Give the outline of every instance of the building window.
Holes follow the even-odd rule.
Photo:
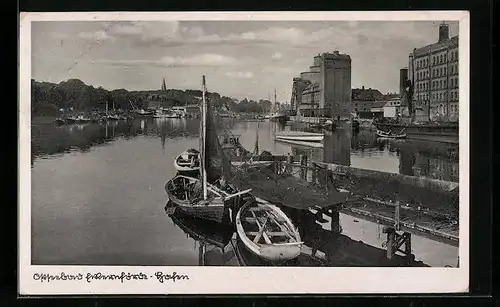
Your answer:
[[[447,69],[448,68],[444,67],[444,74],[447,75]]]
[[[435,58],[433,55],[432,60],[432,65],[435,65]]]
[[[444,60],[446,63],[447,59],[447,54],[444,54]]]
[[[446,80],[443,80],[443,81],[444,88],[448,87],[446,85]]]

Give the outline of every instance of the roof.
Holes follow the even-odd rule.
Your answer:
[[[390,101],[386,101],[386,104],[385,102],[384,107],[394,107],[401,106],[401,104],[400,100],[396,101],[392,100]],[[394,104],[390,104],[394,102],[395,102],[397,103]]]
[[[386,100],[380,100],[378,101],[374,101],[372,105],[371,104],[371,108],[380,108],[384,107],[387,102]]]
[[[379,91],[378,90],[369,88],[370,89],[357,88],[359,89],[352,89],[352,93],[351,96],[352,100],[358,100],[371,101],[376,100],[383,99],[383,94]]]
[[[384,97],[385,100],[390,100],[399,99],[400,97],[400,95],[396,93],[391,93],[393,94],[385,94]]]
[[[418,48],[416,48],[413,52],[415,55],[415,57],[427,55],[428,54],[449,47],[458,47],[459,41],[458,35],[456,35],[447,40],[440,42],[438,42]]]

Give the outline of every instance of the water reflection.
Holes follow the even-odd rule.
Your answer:
[[[237,237],[232,226],[220,224],[188,216],[178,211],[173,213],[167,212],[173,208],[173,204],[169,203],[164,207],[172,222],[186,233],[186,236],[194,240],[193,249],[198,255],[198,266],[294,266],[298,267],[309,266],[331,266],[340,267],[353,266],[357,267],[380,266],[426,266],[421,262],[409,262],[402,257],[398,256],[393,261],[389,261],[383,248],[371,246],[360,241],[356,241],[342,234],[331,231],[316,223],[317,217],[309,211],[283,208],[298,228],[304,244],[301,254],[296,259],[279,262],[273,262],[262,259],[248,250],[242,242]]]
[[[362,130],[358,134],[348,129],[333,131],[324,131],[323,148],[308,147],[297,145],[288,145],[292,154],[307,154],[309,160],[319,161],[374,170],[397,173],[412,176],[418,176],[455,182],[459,182],[458,146],[438,143],[412,140],[396,140],[380,139],[371,131]],[[292,130],[311,130],[313,129],[295,128]],[[280,129],[272,128],[273,132]]]
[[[210,227],[203,227],[184,219],[183,224],[206,234],[202,243],[195,242],[200,236],[191,236],[170,218],[165,215],[164,208],[166,197],[163,184],[176,173],[172,158],[186,148],[198,146],[199,121],[195,119],[144,119],[140,120],[110,122],[106,124],[64,125],[41,124],[32,126],[32,158],[35,162],[32,169],[32,261],[37,264],[142,265],[223,265],[262,265],[262,261],[241,247],[231,230],[222,236]],[[324,148],[300,147],[274,141],[274,133],[289,128],[272,122],[243,122],[226,120],[219,122],[220,126],[240,135],[240,140],[247,149],[253,150],[258,128],[260,150],[269,150],[277,154],[302,153],[310,155],[311,159],[393,172],[447,178],[458,178],[457,150],[450,148],[435,148],[407,141],[399,142],[380,142],[369,132],[362,131],[358,134],[349,134],[346,130],[326,133]],[[358,239],[380,249],[380,243],[376,237],[376,224],[360,227],[362,221],[353,224],[351,217],[342,221],[343,234],[330,233],[327,228],[307,221],[313,217],[306,215],[301,217],[291,212],[310,249],[288,265],[363,265],[377,263],[379,252],[359,244]],[[439,248],[414,241],[417,259],[440,266],[444,258],[456,262],[456,249]],[[356,261],[344,255],[368,254],[371,260]],[[231,233],[232,238],[223,248],[210,238],[223,238],[225,244]]]
[[[191,119],[138,119],[131,121],[113,121],[99,124],[95,123],[83,124],[77,124],[57,126],[50,123],[46,124],[32,125],[31,130],[31,145],[32,161],[39,157],[42,157],[75,151],[88,152],[91,147],[105,145],[119,138],[130,139],[140,136],[149,137],[160,137],[163,149],[164,147],[166,138],[173,138],[194,136],[199,133],[199,121]]]

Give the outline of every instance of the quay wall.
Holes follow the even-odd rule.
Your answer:
[[[317,168],[317,177],[326,180],[328,173],[334,186],[347,190],[355,194],[377,199],[382,201],[391,202],[400,201],[403,205],[421,210],[433,212],[453,218],[458,218],[459,202],[459,184],[455,182],[451,182],[421,177],[404,175],[371,170],[362,169],[329,163],[313,162],[312,166]],[[327,174],[320,174],[325,172],[326,170]]]

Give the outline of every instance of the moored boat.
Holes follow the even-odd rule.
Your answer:
[[[210,107],[205,98],[206,91],[205,78],[203,75],[203,97],[201,106],[200,137],[200,151],[199,158],[200,164],[198,176],[177,175],[166,183],[165,189],[170,200],[177,205],[179,209],[190,215],[201,218],[212,220],[220,223],[225,221],[230,206],[234,205],[234,201],[239,201],[239,199],[252,190],[250,189],[239,192],[229,184],[226,180],[231,177],[231,167],[230,162],[222,150],[217,137]]]
[[[281,261],[293,259],[299,256],[302,244],[300,234],[291,221],[281,209],[260,198],[256,198],[249,201],[241,207],[236,216],[236,228],[238,236],[247,249],[256,255],[270,261]]]
[[[188,172],[199,171],[200,167],[200,152],[195,149],[191,148],[186,150],[177,156],[174,160],[174,166],[178,171],[183,172]]]
[[[395,134],[391,132],[386,132],[379,130],[377,130],[376,133],[377,136],[383,138],[399,139],[403,139],[406,138],[406,134],[401,133],[399,134]]]
[[[177,175],[166,183],[165,188],[170,201],[176,205],[179,209],[185,213],[199,218],[206,219],[221,223],[223,222],[229,207],[234,199],[249,193],[250,189],[239,192],[229,185],[219,181],[214,184],[205,182],[205,188],[202,180],[194,177],[183,175]]]
[[[54,122],[54,124],[59,125],[57,126],[63,125],[67,122],[65,120],[61,118],[57,118]]]
[[[303,131],[286,131],[288,132],[277,133],[274,137],[278,140],[304,141],[307,142],[320,142],[324,139],[324,135],[323,133],[301,132]]]

